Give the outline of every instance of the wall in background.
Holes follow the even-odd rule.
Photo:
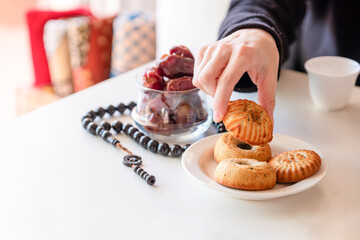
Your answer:
[[[25,13],[27,9],[34,7],[36,4],[36,0],[0,0],[0,25],[2,26],[11,27],[15,27],[20,26],[24,24],[25,17]]]
[[[74,8],[81,6],[88,6],[94,15],[101,17],[114,15],[122,11],[144,10],[149,11],[155,11],[155,0],[38,0],[37,5],[40,8],[50,9],[57,10],[66,10]]]
[[[157,34],[157,55],[158,57],[167,52],[172,45],[181,44],[188,46],[195,55],[196,51],[203,45],[208,44],[217,40],[219,27],[227,12],[229,6],[230,0],[156,0]]]

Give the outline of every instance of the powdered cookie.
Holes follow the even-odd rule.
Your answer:
[[[254,102],[249,100],[241,100],[231,101],[228,104],[228,109],[226,114],[223,119],[224,124],[226,129],[235,137],[249,144],[254,145],[262,145],[271,141],[273,137],[273,126],[270,117],[262,107]]]
[[[274,187],[276,183],[276,172],[268,163],[250,159],[233,158],[235,159],[227,159],[220,162],[217,166],[215,170],[215,180],[220,184],[229,187],[238,189],[251,190],[261,190],[270,189]]]
[[[215,160],[219,163],[223,160],[230,158],[248,158],[267,162],[271,157],[271,150],[269,144],[267,144],[256,146],[250,145],[246,143],[241,141],[233,136],[229,133],[225,133],[218,139],[215,145],[214,152],[214,156]]]
[[[269,163],[276,171],[277,178],[277,182],[282,183],[287,183],[296,182],[304,179],[313,175],[320,169],[321,163],[321,159],[319,155],[315,152],[310,150],[294,150],[292,151],[284,152],[270,159]]]

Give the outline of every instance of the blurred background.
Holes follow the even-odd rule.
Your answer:
[[[187,45],[194,54],[200,46],[216,41],[219,27],[226,13],[230,0],[49,0],[0,0],[0,125],[16,117],[63,98],[112,77],[144,64],[167,52],[170,47],[177,44]]]

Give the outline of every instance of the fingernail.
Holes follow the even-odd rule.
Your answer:
[[[213,116],[213,120],[216,122],[220,122],[221,120],[221,116],[219,112],[218,111],[214,111]]]

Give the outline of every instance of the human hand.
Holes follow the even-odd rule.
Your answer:
[[[260,29],[241,29],[222,39],[212,44],[202,47],[199,51],[195,60],[193,84],[200,89],[214,98],[213,109],[214,111],[213,118],[215,122],[220,122],[227,111],[227,104],[230,98],[235,85],[243,74],[247,72],[258,89],[258,103],[267,111],[273,123],[273,113],[275,106],[275,96],[279,59],[279,54],[274,38],[268,33]]]

